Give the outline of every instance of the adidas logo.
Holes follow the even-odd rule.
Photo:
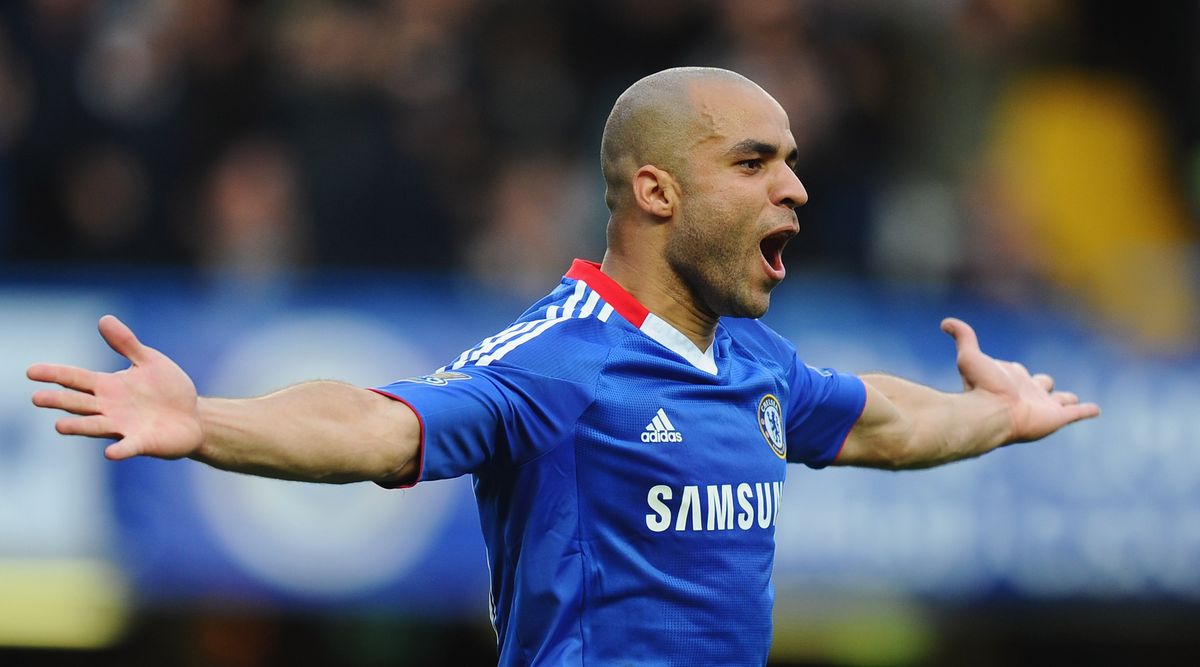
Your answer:
[[[677,431],[667,416],[664,410],[660,408],[652,420],[641,434],[641,440],[646,443],[673,442],[683,442],[683,435]]]

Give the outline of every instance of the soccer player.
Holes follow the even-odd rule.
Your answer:
[[[685,68],[662,71],[637,82],[618,98],[605,127],[600,154],[609,210],[608,248],[601,264],[577,260],[557,287],[509,326],[433,373],[369,390],[328,381],[305,383],[252,399],[199,398],[186,373],[111,315],[100,319],[100,334],[132,367],[112,374],[46,363],[30,367],[28,377],[65,388],[35,392],[35,405],[73,412],[55,425],[64,434],[112,438],[106,457],[192,458],[219,468],[279,478],[336,483],[369,480],[391,488],[467,474],[473,475],[491,572],[492,617],[502,664],[762,665],[770,647],[774,534],[787,463],[915,469],[979,455],[1006,444],[1039,439],[1072,422],[1099,415],[1099,408],[1055,387],[1052,379],[982,353],[970,325],[952,318],[940,325],[955,341],[964,391],[948,394],[882,374],[858,376],[807,366],[789,343],[755,319],[766,313],[771,291],[785,276],[781,250],[799,228],[794,211],[808,196],[793,170],[797,154],[786,113],[772,97],[746,78],[723,69]]]

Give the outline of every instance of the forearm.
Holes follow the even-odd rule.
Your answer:
[[[862,375],[863,381],[877,393],[868,400],[884,401],[886,405],[876,406],[875,414],[887,415],[856,428],[858,461],[852,464],[895,469],[926,468],[957,460],[981,455],[1009,442],[1013,417],[1006,402],[987,392],[978,390],[958,393],[946,393],[896,377],[882,374]]]
[[[259,398],[243,399],[200,398],[196,408],[204,434],[203,445],[190,457],[221,469],[283,479],[335,483],[412,479],[416,474],[421,425],[408,407],[365,389],[336,382],[322,381],[299,384]]]

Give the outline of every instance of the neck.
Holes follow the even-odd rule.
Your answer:
[[[719,316],[703,307],[684,283],[670,268],[665,261],[636,261],[622,253],[616,252],[610,247],[601,263],[601,270],[615,281],[650,311],[686,336],[702,352],[712,345]]]

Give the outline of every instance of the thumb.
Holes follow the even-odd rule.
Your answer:
[[[104,454],[107,459],[114,461],[118,461],[131,458],[139,454],[138,448],[134,443],[130,442],[130,438],[124,438],[107,446],[104,450]]]
[[[982,354],[975,331],[964,321],[952,317],[943,319],[940,326],[941,330],[949,335],[954,339],[956,347],[956,364],[963,383],[964,390],[969,391],[974,387],[980,376]]]
[[[944,319],[940,326],[941,330],[951,336],[955,341],[957,352],[960,358],[966,353],[980,352],[977,335],[971,326],[957,318],[950,317]]]
[[[123,356],[136,365],[145,361],[147,348],[139,341],[131,329],[120,320],[112,315],[105,315],[99,320],[98,327],[100,333],[104,340],[114,351]]]

